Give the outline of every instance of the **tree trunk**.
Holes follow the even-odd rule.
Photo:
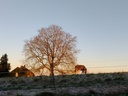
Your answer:
[[[55,81],[54,72],[53,63],[51,63],[50,66],[51,67],[50,70],[50,75],[52,78],[52,82],[54,89],[55,87]]]

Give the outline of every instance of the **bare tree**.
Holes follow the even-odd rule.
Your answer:
[[[25,56],[28,63],[29,61],[29,67],[31,67],[31,69],[35,71],[39,71],[40,69],[44,70],[48,70],[44,72],[49,72],[49,75],[54,76],[54,72],[56,73],[67,74],[63,72],[66,72],[73,71],[75,66],[76,60],[76,55],[78,52],[78,50],[76,48],[76,37],[71,36],[70,34],[63,31],[62,28],[56,25],[52,25],[47,28],[43,28],[40,30],[38,35],[29,40],[25,41],[25,45],[23,51],[25,54]],[[69,70],[68,71],[64,71],[67,70]]]

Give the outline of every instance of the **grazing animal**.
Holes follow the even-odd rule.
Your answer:
[[[83,65],[76,65],[75,68],[75,74],[79,74],[80,71],[81,73],[82,74],[86,74],[87,72],[87,68]]]

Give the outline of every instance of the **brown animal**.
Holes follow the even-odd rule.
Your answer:
[[[76,65],[75,68],[75,74],[79,74],[80,71],[81,73],[82,74],[86,74],[87,72],[87,68],[83,65]]]

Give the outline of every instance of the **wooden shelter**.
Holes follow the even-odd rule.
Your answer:
[[[35,76],[34,73],[29,70],[24,66],[20,66],[22,67],[18,67],[11,71],[11,73],[15,74],[15,77],[24,77],[22,76],[27,77],[31,77]]]

